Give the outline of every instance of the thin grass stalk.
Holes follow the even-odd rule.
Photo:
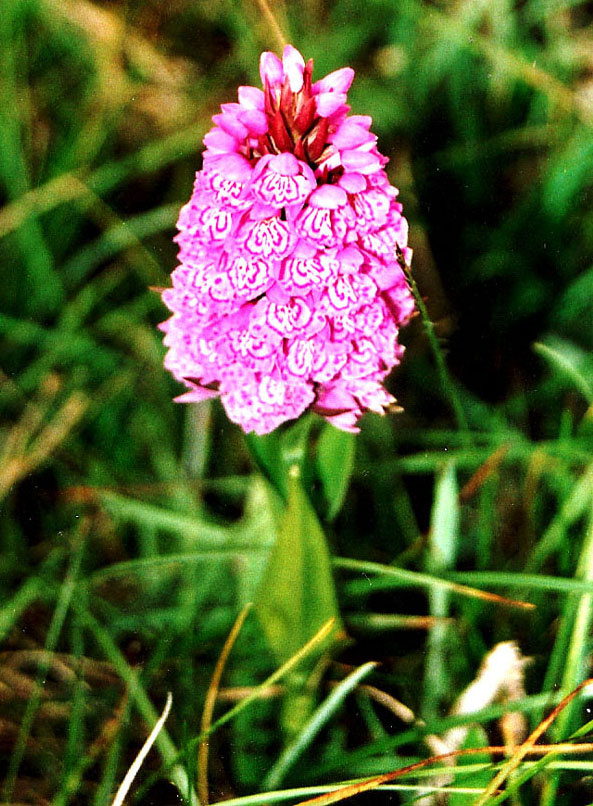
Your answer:
[[[146,784],[145,788],[140,791],[144,792],[162,774],[182,761],[184,754],[195,751],[200,744],[222,726],[230,721],[255,701],[259,700],[262,694],[296,667],[321,644],[325,641],[335,628],[335,619],[330,619],[320,629],[306,644],[259,685],[253,688],[252,693],[228,711],[211,725],[207,730],[191,740],[181,752],[175,754],[172,758],[165,760],[165,769],[150,777]]]
[[[512,607],[530,610],[535,607],[532,603],[511,599],[454,582],[450,580],[441,578],[425,573],[384,565],[370,561],[359,561],[352,558],[333,558],[333,565],[338,568],[360,572],[366,574],[375,574],[379,576],[392,577],[394,581],[393,586],[439,588],[460,595]]]
[[[2,789],[2,797],[9,804],[12,800],[16,781],[25,753],[28,738],[37,712],[41,702],[43,686],[50,664],[50,657],[56,646],[74,594],[79,573],[89,527],[89,522],[84,520],[77,534],[73,552],[67,572],[60,590],[55,609],[49,627],[44,647],[46,659],[41,662],[35,678],[35,691],[28,701]]]
[[[128,686],[131,699],[145,721],[150,724],[158,720],[157,714],[145,690],[134,671],[130,667],[108,632],[92,615],[84,606],[75,604],[76,610],[82,624],[89,630],[103,650],[107,658],[112,662],[118,673]],[[198,798],[192,787],[185,770],[179,763],[181,757],[166,730],[162,729],[156,739],[156,744],[166,766],[170,771],[170,778],[182,797],[186,797],[189,792],[189,799],[191,806],[200,806]]]
[[[397,261],[405,275],[407,281],[416,303],[425,330],[435,363],[441,387],[448,398],[460,432],[465,436],[465,440],[469,445],[471,441],[469,437],[469,425],[455,384],[448,371],[442,350],[438,341],[433,324],[410,268],[406,261],[401,247],[396,243],[396,255]]]
[[[112,803],[112,806],[122,806],[126,796],[143,762],[162,729],[165,722],[168,717],[172,703],[172,694],[168,692],[165,706],[163,711],[139,752],[127,772],[120,786]]]
[[[391,772],[353,784],[346,785],[341,789],[299,803],[295,806],[324,806],[341,801],[362,793],[376,789],[382,785],[403,776],[415,773],[429,766],[447,761],[453,758],[481,755],[487,753],[493,755],[506,755],[512,748],[505,746],[486,746],[478,748],[472,748],[449,752],[441,755],[431,757]],[[518,749],[526,755],[534,755],[547,754],[553,752],[581,753],[590,753],[593,749],[593,744],[579,744],[564,743],[557,745],[537,745],[524,749],[524,744]],[[482,797],[486,794],[487,790],[482,790]],[[476,801],[474,806],[478,806],[481,801]],[[500,772],[505,772],[507,764]],[[439,767],[438,774],[443,771]]]
[[[209,801],[208,778],[208,767],[209,745],[208,737],[223,672],[230,654],[247,616],[252,607],[252,603],[248,603],[239,614],[225,642],[213,672],[206,696],[200,726],[200,732],[206,736],[198,746],[197,761],[197,784],[198,796],[203,806],[207,806]]]

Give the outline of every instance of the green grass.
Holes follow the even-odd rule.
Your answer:
[[[357,69],[350,102],[355,113],[370,114],[410,221],[414,278],[434,329],[418,318],[403,332],[407,357],[389,382],[405,413],[364,419],[360,436],[343,435],[312,418],[263,440],[245,439],[216,405],[180,406],[171,401],[180,390],[161,366],[164,352],[156,325],[167,316],[157,293],[175,266],[174,223],[200,165],[200,141],[220,103],[234,100],[237,84],[258,83],[258,53],[277,44],[256,2],[210,2],[4,0],[0,19],[0,560],[0,803],[107,806],[172,691],[172,713],[132,787],[129,803],[194,803],[201,714],[216,662],[239,611],[255,602],[224,672],[209,739],[210,801],[229,799],[237,805],[305,800],[340,783],[401,768],[432,755],[425,737],[477,722],[486,730],[475,735],[498,745],[504,714],[521,713],[530,729],[591,673],[593,451],[593,84],[593,19],[590,4],[573,0],[478,0],[455,4],[388,0],[270,3],[280,25],[322,74],[347,64]],[[501,798],[520,806],[593,803],[591,755],[524,760]],[[494,645],[512,639],[532,661],[526,669],[525,697],[484,704],[474,717],[450,711]],[[501,764],[479,757],[449,770],[448,804],[474,804]],[[437,785],[434,772],[425,768],[363,797],[409,804]],[[544,739],[563,742],[589,720],[590,694],[585,692],[562,711]],[[310,637],[332,617],[334,632],[302,652]],[[400,720],[394,698],[413,712],[412,721]]]

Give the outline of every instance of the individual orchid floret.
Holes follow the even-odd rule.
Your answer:
[[[366,410],[382,413],[396,402],[382,384],[393,367],[400,362],[403,350],[398,340],[399,328],[414,314],[414,301],[396,256],[397,246],[409,262],[406,221],[384,169],[387,159],[378,152],[369,116],[348,115],[347,94],[355,74],[351,68],[341,68],[312,84],[313,63],[287,45],[281,59],[273,53],[262,53],[259,66],[263,89],[245,86],[238,89],[238,102],[223,104],[204,140],[206,150],[190,201],[181,209],[178,222],[179,266],[172,274],[172,287],[161,296],[173,315],[161,325],[168,350],[164,364],[188,391],[176,399],[190,403],[219,396],[230,419],[247,431],[264,434],[312,409],[341,430],[358,431],[358,420]]]

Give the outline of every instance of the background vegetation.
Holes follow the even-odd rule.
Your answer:
[[[404,414],[366,418],[355,440],[312,421],[307,452],[299,456],[296,432],[248,443],[216,406],[178,406],[171,401],[179,390],[162,367],[163,348],[156,326],[167,314],[152,287],[164,287],[175,264],[174,223],[200,165],[200,141],[220,103],[234,99],[237,84],[256,83],[259,52],[278,45],[259,5],[229,0],[2,0],[0,22],[0,351],[0,782],[3,803],[107,805],[171,691],[173,712],[132,788],[137,803],[162,805],[190,800],[196,776],[213,801],[276,790],[275,800],[305,798],[289,791],[390,771],[431,755],[427,734],[442,736],[455,724],[479,724],[461,738],[467,747],[518,740],[590,673],[593,600],[593,4],[576,0],[365,0],[288,0],[272,4],[279,25],[306,57],[314,57],[317,77],[348,63],[358,72],[350,100],[355,112],[370,114],[412,226],[415,277],[428,306],[464,413],[460,423],[437,375],[424,328],[418,319],[405,330],[406,362],[390,379]],[[593,803],[593,761],[565,754],[547,758],[544,769],[507,796],[517,805]],[[516,641],[530,665],[520,664],[515,691],[490,689],[475,704],[479,717],[450,715],[458,696],[475,679],[484,656],[500,641]],[[196,757],[205,699],[225,639],[243,606],[255,600],[225,669],[213,719],[241,706],[210,738],[208,777]],[[483,755],[448,779],[449,804],[475,803],[499,760]],[[251,695],[340,607],[331,653],[321,643],[256,698]],[[419,785],[444,792],[443,781],[425,774],[358,798],[401,803],[419,798]],[[546,734],[547,741],[561,741],[590,719],[587,695],[573,701]],[[301,481],[286,479],[286,461],[301,463]],[[536,606],[478,597],[476,589]],[[335,594],[330,578],[325,539],[331,548]],[[265,566],[276,536],[283,549]],[[280,628],[269,611],[286,614]]]

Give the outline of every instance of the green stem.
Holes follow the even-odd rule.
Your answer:
[[[399,244],[396,244],[396,258],[404,274],[415,301],[427,335],[428,340],[435,362],[441,386],[448,398],[460,431],[469,436],[469,426],[456,388],[447,368],[442,351],[427,309],[411,271],[410,267],[407,263]]]

